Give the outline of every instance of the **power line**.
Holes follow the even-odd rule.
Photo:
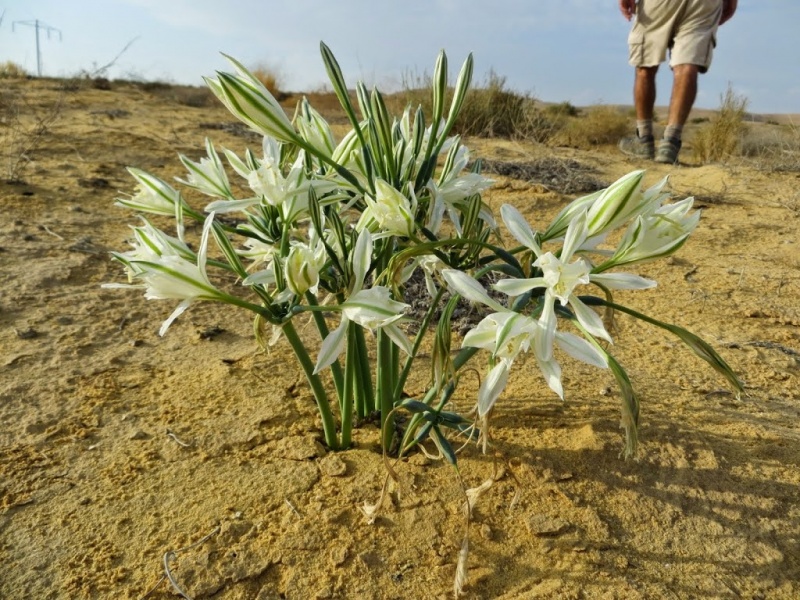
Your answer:
[[[40,46],[40,29],[45,31],[47,34],[47,38],[50,39],[51,33],[58,33],[59,41],[62,41],[62,32],[58,29],[47,24],[37,19],[30,21],[16,21],[12,22],[12,33],[14,30],[16,25],[20,25],[33,27],[35,29],[37,68],[37,74],[40,78],[42,75],[42,66]]]

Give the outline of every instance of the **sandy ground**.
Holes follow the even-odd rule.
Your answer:
[[[265,353],[256,348],[248,315],[214,305],[194,306],[160,339],[157,326],[174,308],[170,302],[147,302],[138,292],[101,289],[100,284],[124,279],[108,251],[125,249],[133,215],[112,205],[115,196],[134,187],[124,168],[132,164],[168,178],[183,174],[176,153],[198,158],[204,136],[236,150],[259,143],[213,127],[233,121],[220,107],[191,108],[130,85],[100,91],[87,86],[63,94],[52,81],[7,85],[31,116],[46,114],[60,97],[64,103],[49,135],[29,153],[22,184],[0,183],[0,345],[0,598],[177,598],[164,576],[165,553],[175,582],[193,598],[245,599],[372,598],[449,598],[463,531],[462,493],[452,469],[416,454],[396,467],[399,476],[375,525],[367,525],[359,505],[376,501],[387,470],[376,447],[378,432],[371,423],[356,429],[354,449],[326,454],[311,394],[285,343]],[[648,167],[647,184],[670,172],[676,197],[695,195],[704,215],[696,234],[674,259],[646,265],[639,272],[660,281],[657,289],[619,297],[625,303],[699,333],[716,347],[746,383],[747,397],[735,398],[720,378],[674,339],[627,317],[618,318],[615,351],[643,398],[639,459],[624,462],[617,395],[611,374],[570,363],[565,371],[566,403],[550,394],[533,364],[518,367],[495,413],[489,454],[468,447],[459,460],[466,486],[505,473],[478,502],[470,530],[468,598],[715,598],[800,598],[800,385],[800,205],[797,173],[767,174],[747,167],[682,165]],[[640,165],[608,150],[544,150],[518,143],[474,141],[478,154],[496,160],[525,162],[546,155],[578,161],[604,184]],[[545,224],[568,199],[539,182],[501,177],[486,197],[493,206],[512,201],[535,223]],[[466,386],[454,400],[461,411],[474,403],[474,387]],[[10,148],[13,121],[6,120],[0,133]],[[412,392],[422,390],[423,379],[411,383]]]

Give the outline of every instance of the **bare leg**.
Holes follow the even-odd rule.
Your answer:
[[[697,92],[697,83],[699,71],[697,65],[687,64],[677,65],[673,68],[673,87],[669,110],[668,125],[681,128],[685,125],[695,100]]]
[[[658,70],[658,66],[652,67],[637,67],[635,72],[634,95],[634,100],[637,118],[638,121],[652,120],[656,96],[656,74]]]

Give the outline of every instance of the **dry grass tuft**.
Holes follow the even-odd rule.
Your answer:
[[[279,101],[283,100],[286,96],[285,92],[281,89],[285,80],[279,70],[263,63],[259,63],[250,69],[251,73],[260,81],[275,98]]]
[[[583,114],[569,120],[554,141],[566,145],[581,148],[618,143],[619,139],[631,130],[629,119],[623,110],[609,106],[601,105],[589,109]]]
[[[23,79],[28,77],[27,72],[19,65],[11,61],[7,61],[4,63],[0,63],[0,79]]]
[[[721,100],[721,105],[718,113],[710,122],[696,133],[693,139],[693,150],[695,159],[704,164],[715,162],[740,154],[740,150],[747,130],[744,120],[746,115],[747,99],[742,96],[735,94],[729,85]]]

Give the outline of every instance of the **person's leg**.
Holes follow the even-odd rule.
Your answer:
[[[658,65],[654,66],[640,67],[635,68],[634,91],[633,95],[636,114],[636,136],[626,137],[619,141],[618,147],[624,154],[638,158],[654,159],[655,153],[655,144],[653,130],[653,116],[656,97],[656,74],[658,70]]]
[[[670,103],[668,121],[668,127],[678,128],[681,131],[687,120],[695,100],[697,94],[699,69],[697,65],[689,64],[676,65],[673,69],[673,85]],[[676,137],[680,140],[680,131]]]
[[[674,26],[674,37],[670,51],[670,65],[673,71],[673,86],[667,126],[655,157],[657,162],[675,163],[681,146],[682,132],[696,98],[698,85],[698,75],[707,71],[711,63],[718,25],[722,10],[722,0],[687,0],[685,7],[680,19]]]
[[[641,139],[653,135],[653,125],[654,107],[656,99],[656,75],[658,70],[658,66],[652,67],[638,67],[635,72],[634,95],[634,100],[637,122],[637,134]]]
[[[670,102],[667,126],[664,132],[663,138],[659,143],[655,158],[657,162],[672,164],[676,162],[682,143],[682,132],[695,100],[697,94],[699,67],[693,64],[680,64],[673,67],[673,86]]]

